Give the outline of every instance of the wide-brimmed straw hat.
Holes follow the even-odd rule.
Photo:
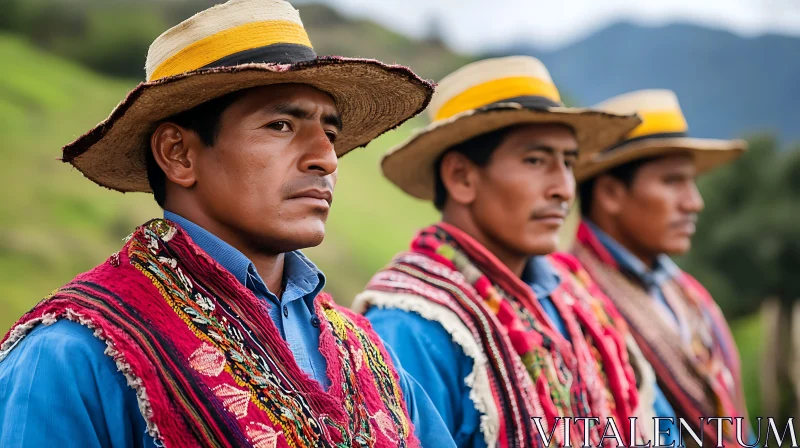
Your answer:
[[[363,146],[376,137],[422,111],[431,98],[433,87],[405,67],[384,64],[375,60],[316,56],[297,11],[284,0],[232,0],[201,12],[163,33],[149,47],[146,64],[147,81],[140,84],[116,107],[107,119],[63,149],[63,160],[72,164],[88,178],[101,185],[115,190],[149,192],[145,153],[149,149],[149,137],[161,120],[237,90],[260,86],[289,83],[308,84],[332,96],[343,122],[343,128],[335,143],[336,152],[340,156],[357,147]]]
[[[688,127],[675,93],[669,90],[657,90],[653,89],[630,92],[610,99],[594,107],[612,113],[638,113],[643,122],[623,139],[591,158],[580,160],[574,170],[577,182],[581,182],[592,178],[599,174],[617,166],[639,159],[679,153],[689,153],[694,159],[698,174],[735,160],[747,149],[747,143],[742,140],[724,140],[692,138],[688,137]]]
[[[448,148],[477,136],[514,125],[530,123],[558,123],[567,125],[575,131],[582,157],[611,145],[641,122],[633,113],[624,115],[579,108],[565,107],[546,67],[536,58],[524,56],[513,56],[483,60],[466,65],[441,80],[427,111],[433,123],[415,132],[407,141],[387,152],[382,161],[382,169],[385,176],[407,193],[418,198],[432,200],[434,195],[434,169],[436,162]]]

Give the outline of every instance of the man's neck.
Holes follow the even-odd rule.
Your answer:
[[[653,269],[656,260],[659,255],[643,248],[632,239],[628,237],[626,233],[621,231],[618,226],[608,223],[600,223],[595,220],[592,220],[597,227],[614,240],[643,263],[648,269]]]
[[[442,222],[452,225],[464,232],[486,248],[490,252],[515,275],[518,277],[522,277],[524,269],[530,257],[523,254],[519,254],[509,250],[500,243],[484,232],[479,228],[473,220],[458,213],[448,213],[446,210],[442,215]]]
[[[222,240],[240,252],[253,263],[257,272],[270,292],[281,298],[283,291],[284,263],[285,257],[284,253],[271,254],[258,250],[238,233],[200,213],[193,213],[189,210],[183,210],[177,211],[169,210],[201,227]]]

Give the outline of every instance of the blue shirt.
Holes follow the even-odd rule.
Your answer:
[[[642,261],[614,239],[588,220],[584,218],[584,221],[594,233],[597,238],[618,264],[621,270],[633,276],[652,297],[661,303],[675,316],[664,295],[662,287],[667,281],[676,278],[680,270],[667,255],[661,254],[655,258],[652,268],[647,267]]]
[[[487,446],[480,430],[480,415],[469,395],[471,390],[466,384],[466,377],[472,373],[473,361],[438,322],[427,320],[417,313],[396,309],[372,307],[366,314],[383,340],[397,348],[397,354],[406,370],[424,387],[454,438],[457,446],[463,448],[483,448]],[[522,280],[531,287],[543,308],[561,334],[569,338],[564,321],[552,300],[552,293],[560,284],[561,279],[544,256],[531,258],[524,270]],[[663,398],[662,409],[656,409],[658,417],[675,417],[675,413],[658,389],[656,394]],[[676,427],[665,422],[661,429],[669,427],[672,434],[676,434]],[[619,428],[627,427],[627,423],[618,423]]]
[[[61,447],[103,447],[126,448],[156,446],[154,441],[146,432],[145,422],[139,410],[135,393],[110,357],[104,355],[105,343],[94,337],[90,329],[65,319],[49,326],[39,325],[12,350],[5,359],[0,359],[0,446],[33,447],[56,445]],[[259,298],[270,302],[269,315],[286,341],[302,369],[326,388],[331,384],[326,373],[326,363],[318,348],[319,329],[310,323],[314,315],[313,300],[325,284],[325,276],[300,252],[286,253],[284,263],[285,292],[280,299],[270,292],[250,261],[240,252],[206,230],[175,214],[165,212],[165,217],[181,225],[194,242],[228,270]],[[399,373],[400,384],[415,431],[423,446],[455,446],[436,409],[419,384],[404,370],[388,344],[387,349]]]

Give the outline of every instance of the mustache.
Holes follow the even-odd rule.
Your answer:
[[[676,220],[671,223],[671,227],[679,227],[689,223],[694,224],[696,224],[698,220],[698,214],[692,213],[680,219]]]
[[[564,201],[561,202],[542,207],[533,211],[531,215],[532,219],[539,219],[553,216],[554,215],[560,215],[564,217],[569,213],[570,206],[568,202]]]
[[[327,190],[331,192],[331,202],[332,204],[334,186],[333,182],[330,178],[330,176],[321,177],[317,176],[307,176],[286,184],[282,188],[282,195],[284,198],[288,198],[298,193],[312,189]]]

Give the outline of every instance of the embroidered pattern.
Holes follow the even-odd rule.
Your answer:
[[[264,424],[255,422],[248,426],[246,431],[249,439],[252,443],[254,448],[274,448],[277,446],[278,438],[282,433],[281,431],[276,431],[272,428]]]
[[[418,447],[394,369],[378,338],[365,325],[364,319],[338,307],[323,293],[315,301],[320,322],[320,349],[334,375],[342,371],[342,377],[331,378],[332,388],[325,393],[318,383],[303,373],[258,299],[189,240],[174,224],[158,219],[137,229],[119,254],[120,266],[105,263],[82,275],[37,306],[19,321],[14,331],[20,333],[44,320],[81,315],[81,320],[109,342],[108,354],[123,359],[135,380],[143,415],[160,442],[173,447],[203,446],[212,447],[248,446],[333,447]],[[370,416],[383,411],[391,427],[381,427]],[[394,443],[384,433],[398,435]]]
[[[375,438],[363,402],[365,398],[360,391],[362,378],[356,378],[358,358],[353,354],[357,349],[372,356],[366,362],[395,424],[399,426],[404,439],[410,435],[409,426],[402,404],[402,395],[393,375],[374,342],[348,319],[341,315],[328,300],[318,298],[317,302],[332,329],[340,357],[344,380],[341,385],[346,416],[340,415],[338,419],[328,415],[322,420],[305,395],[295,393],[300,387],[299,375],[292,375],[279,360],[292,357],[286,346],[283,355],[274,347],[260,343],[252,336],[255,332],[242,317],[252,313],[226,302],[215,303],[210,297],[225,297],[227,292],[217,291],[188,277],[181,264],[161,241],[165,236],[173,238],[175,234],[174,227],[159,219],[144,228],[143,238],[133,238],[128,249],[131,262],[151,279],[173,309],[197,336],[207,345],[224,354],[232,376],[242,389],[227,386],[214,389],[215,394],[223,400],[223,405],[238,418],[246,417],[251,406],[266,412],[270,421],[278,423],[284,436],[300,446],[315,441],[312,445],[325,446],[326,432],[342,437],[336,443],[346,447],[361,439],[366,446],[374,446]]]
[[[190,365],[199,372],[205,375],[215,377],[219,375],[224,369],[226,362],[224,354],[218,349],[204,342],[189,358]]]
[[[224,406],[239,419],[247,416],[248,412],[248,407],[250,400],[250,392],[238,389],[233,386],[227,384],[223,384],[214,388],[213,391],[217,396],[221,398]]]

